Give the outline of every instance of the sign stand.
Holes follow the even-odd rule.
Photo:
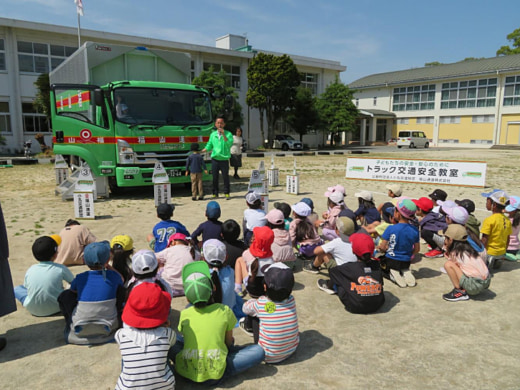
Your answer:
[[[90,168],[87,163],[83,163],[80,169],[78,178],[75,184],[74,194],[73,195],[74,201],[75,219],[95,219],[94,205],[94,201],[96,197],[95,190],[95,183]]]
[[[296,159],[294,159],[294,162],[293,175],[287,175],[286,180],[286,192],[290,194],[294,194],[298,195],[299,193],[299,176],[297,172],[296,171]]]
[[[270,169],[267,170],[268,182],[269,186],[278,186],[279,184],[279,169],[274,167],[274,156],[271,156],[271,165]]]
[[[59,185],[58,186],[64,182],[68,177],[69,169],[67,163],[63,157],[64,156],[57,154],[55,160],[55,167],[54,165],[55,171],[56,185]]]
[[[268,204],[269,200],[268,189],[268,180],[265,176],[265,165],[263,160],[259,163],[259,168],[256,170],[252,170],[252,171],[248,188],[248,192],[255,192],[259,194],[261,198],[262,208],[267,214],[268,210]]]
[[[165,169],[161,162],[156,162],[153,173],[152,180],[154,184],[154,199],[156,208],[163,203],[171,204],[171,187],[169,179]]]

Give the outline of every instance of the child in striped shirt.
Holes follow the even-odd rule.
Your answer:
[[[255,341],[265,350],[265,363],[280,363],[292,355],[299,345],[299,331],[295,300],[291,294],[294,286],[294,276],[292,270],[283,263],[279,262],[272,264],[268,264],[263,267],[265,294],[257,299],[251,299],[244,304],[243,309],[244,313],[259,318],[259,327],[258,334],[254,334]]]

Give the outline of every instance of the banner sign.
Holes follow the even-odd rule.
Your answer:
[[[487,163],[479,161],[424,160],[416,159],[411,160],[399,159],[361,158],[347,158],[346,178],[352,179],[393,181],[404,182],[411,182],[425,184],[435,184],[480,187],[485,187],[486,169]]]

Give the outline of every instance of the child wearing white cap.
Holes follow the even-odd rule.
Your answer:
[[[133,288],[145,282],[154,283],[160,286],[163,291],[167,291],[171,297],[173,293],[171,286],[159,276],[158,277],[159,264],[154,252],[150,250],[140,250],[132,256],[132,269],[135,276],[128,287],[127,296],[130,294]]]
[[[345,207],[344,200],[344,193],[338,190],[339,191],[327,192],[325,194],[327,197],[327,204],[328,210],[322,214],[323,220],[316,221],[315,226],[318,227],[322,227],[322,235],[325,240],[334,240],[338,237],[335,231],[336,225],[336,221],[338,217],[341,212]]]
[[[261,195],[253,191],[246,194],[245,198],[248,209],[244,210],[243,222],[244,240],[247,247],[249,247],[253,229],[257,227],[265,226],[267,222],[266,217],[265,219],[266,213],[262,208],[261,199]]]
[[[360,222],[363,226],[371,224],[376,221],[380,222],[381,220],[380,214],[376,207],[374,202],[372,192],[363,190],[358,193],[355,193],[355,195],[358,199],[359,207],[354,213]]]
[[[314,249],[323,243],[323,241],[317,232],[315,227],[308,219],[308,217],[311,213],[311,209],[305,202],[299,202],[292,206],[294,218],[290,224],[289,231],[293,247],[298,248],[298,252],[303,256],[311,258],[314,256]]]

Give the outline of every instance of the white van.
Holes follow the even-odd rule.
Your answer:
[[[412,148],[422,147],[427,148],[429,147],[429,140],[423,131],[411,130],[404,130],[399,132],[397,140],[397,144],[398,148],[405,146]]]

